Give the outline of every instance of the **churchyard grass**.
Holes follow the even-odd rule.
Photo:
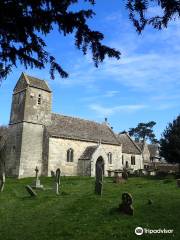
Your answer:
[[[171,179],[167,181],[150,178],[129,178],[126,183],[118,184],[113,183],[111,178],[104,178],[103,191],[102,196],[94,195],[94,178],[84,177],[61,177],[61,186],[60,195],[56,195],[55,189],[50,189],[54,183],[52,179],[41,177],[41,182],[48,190],[34,190],[38,193],[37,197],[31,197],[26,190],[25,186],[33,182],[32,178],[21,179],[21,180],[7,178],[4,192],[0,193],[0,240],[91,240],[111,240],[115,239],[122,240],[149,239],[180,239],[180,188],[177,188],[175,180]],[[117,208],[121,200],[121,196],[123,192],[128,192],[132,194],[133,198],[134,216],[123,215],[117,212]],[[151,229],[174,229],[174,234],[145,234],[141,236],[135,236],[134,229],[138,226]],[[151,200],[152,204],[148,204],[148,200]]]

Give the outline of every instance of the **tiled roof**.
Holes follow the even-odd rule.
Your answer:
[[[40,89],[50,92],[51,92],[51,91],[48,86],[46,82],[45,81],[31,76],[24,74],[26,78],[27,78],[29,82],[29,86],[30,86]]]
[[[111,129],[106,124],[102,124],[92,121],[82,119],[74,117],[60,115],[58,114],[52,114],[52,124],[49,126],[47,126],[47,130],[50,136],[66,138],[73,139],[81,140],[90,141],[98,143],[100,140],[102,143],[106,143],[116,145],[120,145],[115,135]]]
[[[137,145],[134,143],[130,136],[126,133],[121,133],[123,134],[118,134],[117,136],[119,141],[122,145],[122,151],[123,153],[132,154],[141,154],[141,152]]]
[[[144,145],[144,143],[142,142],[136,142],[135,140],[135,144],[142,150],[140,151],[143,151]]]
[[[83,160],[87,160],[91,159],[91,158],[93,154],[96,150],[98,146],[88,146],[83,153],[79,159]]]

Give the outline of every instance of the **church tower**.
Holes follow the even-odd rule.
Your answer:
[[[11,111],[10,121],[9,126],[9,138],[7,148],[6,170],[9,175],[15,176],[19,177],[34,176],[34,170],[36,166],[39,168],[41,175],[43,167],[42,164],[43,140],[44,126],[51,124],[51,91],[45,81],[27,75],[22,73],[14,89],[13,93]]]

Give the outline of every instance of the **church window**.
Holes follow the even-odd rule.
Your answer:
[[[71,148],[67,150],[67,162],[73,162],[74,154],[74,152],[72,148]]]
[[[112,153],[110,151],[108,154],[108,163],[111,164],[112,164]]]
[[[39,94],[38,97],[38,105],[42,104],[41,103],[41,94]]]
[[[124,165],[124,155],[122,155],[122,165]]]
[[[131,165],[135,165],[135,156],[131,156]]]

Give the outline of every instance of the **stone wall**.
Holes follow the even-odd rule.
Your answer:
[[[36,124],[28,123],[24,122],[23,125],[22,143],[21,148],[20,165],[19,174],[19,178],[24,177],[31,177],[35,175],[35,171],[34,170],[36,166],[39,168],[39,172],[41,175],[42,169],[42,162],[43,142],[43,138],[44,126]]]
[[[145,142],[143,149],[143,159],[145,164],[148,163],[150,163],[150,153],[148,147],[148,146]]]
[[[17,123],[19,124],[14,124],[9,126],[8,132],[8,136],[6,145],[5,154],[5,164],[6,174],[9,176],[14,176],[18,177],[19,176],[19,172],[20,158],[21,152],[22,134],[23,124],[21,123]]]
[[[28,87],[26,91],[25,105],[24,116],[24,121],[36,123],[41,124],[49,124],[51,120],[51,93],[48,92],[43,90],[31,87]],[[38,104],[38,100],[39,94],[41,99],[40,104]]]
[[[124,153],[122,153],[124,161],[123,167],[127,166],[126,165],[126,160],[128,163],[129,167],[133,169],[133,171],[135,170],[142,169],[144,168],[143,163],[143,159],[141,154],[137,155],[130,154]],[[131,156],[135,156],[135,165],[132,165],[131,162]]]
[[[98,143],[73,140],[57,138],[50,138],[49,141],[49,154],[48,173],[49,177],[51,173],[51,171],[55,171],[57,168],[61,168],[62,175],[71,175],[69,176],[83,175],[81,169],[80,165],[83,166],[82,159],[80,163],[79,160],[80,157],[88,146],[96,146],[97,144]],[[105,162],[105,176],[106,174],[107,176],[107,172],[106,170],[120,168],[121,161],[121,147],[119,146],[110,145],[106,144],[101,144],[101,148],[93,154],[93,156],[91,162],[91,176],[95,176],[95,163],[98,158],[101,154]],[[71,147],[74,151],[74,161],[72,162],[67,162],[67,150]],[[109,165],[107,160],[107,156],[108,152],[112,152],[113,160],[112,165]],[[88,167],[88,161],[86,164],[87,164]]]

